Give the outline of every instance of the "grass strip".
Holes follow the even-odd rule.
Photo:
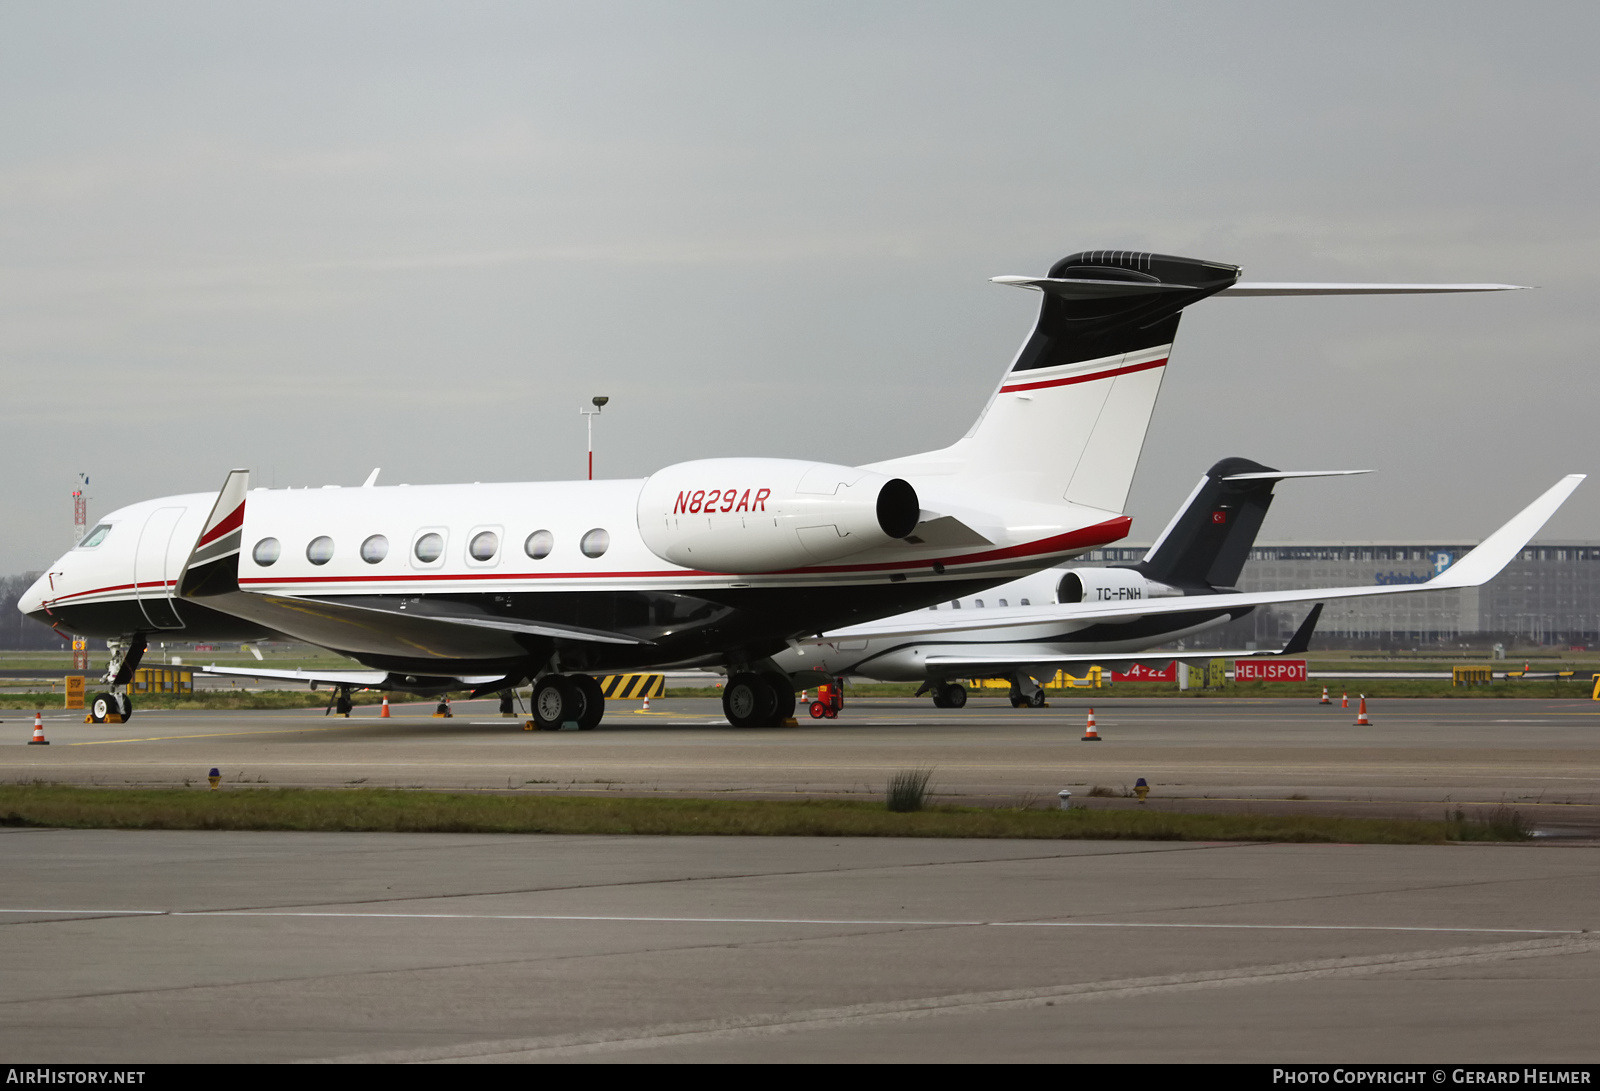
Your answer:
[[[1496,825],[1457,814],[1440,821],[1373,819],[1257,814],[1188,814],[1151,810],[1057,810],[937,806],[909,813],[890,813],[882,803],[824,800],[785,802],[422,792],[381,789],[99,789],[36,784],[0,787],[0,826],[189,830],[790,836],[1312,842],[1383,844],[1437,844],[1455,840],[1503,840],[1523,829],[1519,818]]]

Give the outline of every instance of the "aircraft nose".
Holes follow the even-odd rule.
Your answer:
[[[51,597],[51,588],[48,574],[43,574],[18,598],[18,610],[25,615],[43,614],[45,601]]]

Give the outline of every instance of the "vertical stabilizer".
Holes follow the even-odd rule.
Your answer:
[[[1046,277],[998,277],[997,282],[1041,292],[1043,298],[1036,326],[968,435],[947,449],[873,466],[900,474],[954,474],[962,488],[1050,505],[1064,501],[1119,513],[1126,500],[1183,308],[1236,283],[1238,267],[1192,259],[1126,251],[1089,251],[1058,260]]]
[[[1219,461],[1202,477],[1186,501],[1139,563],[1130,567],[1154,581],[1193,592],[1234,588],[1272,501],[1274,486],[1281,480],[1358,475],[1366,470],[1310,471],[1279,471],[1237,456]]]

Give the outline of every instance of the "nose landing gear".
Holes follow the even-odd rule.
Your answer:
[[[133,714],[134,706],[125,689],[141,661],[147,645],[143,633],[136,633],[122,640],[108,642],[109,660],[103,682],[112,687],[110,691],[97,694],[89,703],[88,719],[94,723],[127,722]]]
[[[116,723],[127,722],[133,714],[133,703],[126,693],[104,692],[96,695],[89,703],[88,719],[95,723]]]

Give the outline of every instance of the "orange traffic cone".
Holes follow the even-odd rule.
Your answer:
[[[1354,726],[1372,726],[1367,714],[1364,694],[1360,696],[1360,704],[1357,719]]]
[[[36,710],[33,736],[28,745],[49,745],[48,740],[45,739],[42,724],[42,714]]]
[[[1100,737],[1096,731],[1094,710],[1091,707],[1088,712],[1085,734],[1080,741],[1100,741]]]
[[[382,706],[380,714],[380,718],[391,718],[390,706],[388,697],[385,695],[382,700]]]
[[[1331,705],[1331,700],[1328,692],[1328,688],[1324,686],[1319,704],[1324,705]]]
[[[649,711],[650,706],[648,693],[645,694],[643,701],[642,711]]]
[[[1349,708],[1348,696],[1347,692],[1342,694],[1341,706],[1344,710]]]

